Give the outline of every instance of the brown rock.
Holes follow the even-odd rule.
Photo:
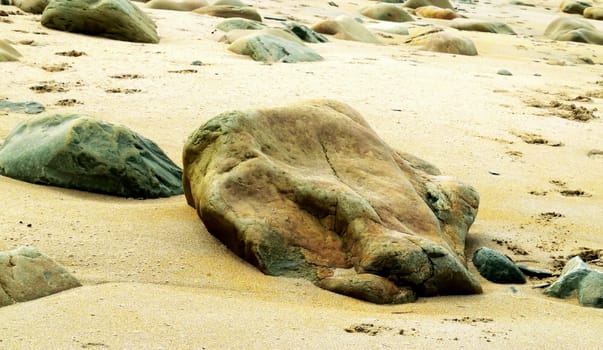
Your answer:
[[[380,44],[381,42],[365,27],[360,23],[359,23],[349,16],[342,15],[331,20],[327,20],[316,24],[311,28],[315,31],[322,34],[332,35],[338,39],[364,42],[369,43]]]
[[[578,14],[582,15],[584,10],[589,7],[593,7],[592,3],[590,3],[583,1],[578,1],[570,0],[568,1],[562,1],[560,4],[560,8],[563,12],[573,14]]]
[[[438,6],[424,6],[416,9],[415,14],[425,18],[430,18],[450,20],[457,18],[464,18],[451,9],[436,7]]]
[[[585,18],[597,20],[603,20],[603,7],[589,7],[584,10],[583,15]]]
[[[408,8],[412,8],[415,9],[420,7],[429,6],[436,6],[440,8],[454,9],[454,7],[450,1],[448,0],[407,0],[403,5]]]
[[[407,40],[408,44],[421,47],[422,50],[445,53],[467,55],[472,56],[477,55],[477,50],[471,40],[454,32],[442,30],[438,28],[426,28],[412,34],[411,38]]]
[[[328,100],[305,102],[281,108],[226,112],[209,121],[190,136],[183,151],[183,184],[188,204],[195,208],[208,230],[238,255],[256,266],[266,274],[307,278],[328,289],[377,302],[389,303],[399,299],[391,295],[408,295],[408,287],[420,295],[479,293],[482,288],[465,267],[464,247],[466,234],[476,215],[479,197],[472,188],[445,177],[429,174],[436,173],[428,164],[392,151],[375,133],[358,113],[345,104]],[[354,268],[354,275],[318,282],[338,269]]]
[[[402,7],[393,4],[383,3],[378,3],[366,7],[361,10],[361,14],[367,17],[374,19],[383,21],[396,22],[403,22],[414,21],[413,17],[406,12]]]

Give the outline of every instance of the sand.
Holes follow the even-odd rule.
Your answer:
[[[389,145],[435,163],[444,173],[476,187],[481,197],[480,211],[467,239],[468,257],[478,246],[490,246],[529,266],[556,270],[580,247],[603,249],[603,156],[591,150],[603,150],[603,119],[582,122],[562,118],[564,105],[579,105],[600,116],[603,110],[603,46],[550,41],[542,36],[546,25],[560,14],[557,1],[534,1],[535,7],[515,6],[504,0],[494,0],[458,5],[461,14],[473,19],[492,19],[508,23],[519,36],[462,32],[474,41],[480,55],[471,57],[420,51],[403,43],[405,36],[383,35],[384,46],[332,39],[328,44],[311,45],[325,60],[317,63],[263,64],[229,52],[212,29],[222,19],[185,12],[144,9],[157,23],[161,42],[157,45],[131,43],[50,30],[39,25],[39,15],[4,16],[13,23],[0,22],[0,36],[15,43],[14,47],[24,55],[19,62],[0,63],[0,97],[19,102],[32,100],[45,104],[48,113],[81,113],[127,126],[156,142],[179,165],[185,137],[210,118],[226,110],[280,105],[311,98],[333,98],[354,106]],[[70,270],[85,286],[29,302],[0,308],[0,348],[9,349],[229,349],[246,349],[515,348],[599,348],[603,317],[602,310],[580,307],[575,299],[561,300],[543,296],[534,279],[523,285],[497,285],[482,279],[484,295],[422,298],[414,304],[379,306],[324,291],[306,281],[265,276],[237,257],[210,235],[183,196],[143,201],[30,184],[0,176],[1,195],[0,251],[31,244]],[[337,1],[337,8],[324,1],[283,1],[263,0],[250,2],[265,16],[297,19],[309,25],[338,14],[355,14],[371,1]],[[17,123],[30,116],[0,110],[0,143]],[[440,20],[421,20],[425,23],[445,23]],[[512,76],[496,74],[506,68]],[[3,11],[15,11],[14,7],[0,6]],[[603,23],[590,22],[603,30]]]

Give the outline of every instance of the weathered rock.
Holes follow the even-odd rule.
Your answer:
[[[585,18],[597,20],[603,20],[603,7],[589,7],[584,10],[583,15]]]
[[[200,8],[192,11],[199,14],[203,14],[216,17],[229,18],[235,17],[238,18],[242,18],[262,22],[262,18],[255,8],[251,7],[245,7],[222,5],[213,5]]]
[[[544,290],[544,294],[559,298],[566,298],[577,293],[580,304],[584,306],[603,308],[603,273],[589,268],[578,255],[568,261],[561,273],[560,278]]]
[[[367,28],[373,31],[378,31],[383,32],[400,35],[408,35],[409,33],[408,25],[407,24],[388,22],[380,22],[378,23],[373,23],[366,26]]]
[[[442,8],[435,6],[431,5],[429,6],[425,6],[419,7],[415,9],[415,14],[420,16],[424,18],[433,18],[438,19],[451,20],[457,18],[462,18],[464,17],[458,14],[453,10],[448,8]]]
[[[195,208],[209,231],[237,254],[267,274],[308,278],[327,288],[349,295],[370,298],[375,302],[391,303],[391,285],[378,278],[350,276],[319,282],[337,269],[353,268],[358,275],[370,274],[382,277],[398,287],[398,293],[407,294],[404,290],[410,288],[420,295],[480,293],[481,286],[465,267],[464,248],[466,234],[476,215],[479,198],[474,190],[447,177],[431,175],[420,170],[426,164],[392,151],[374,132],[359,114],[347,105],[331,100],[317,100],[279,108],[228,112],[216,116],[192,134],[187,141],[183,153],[184,172],[183,183],[187,202]],[[375,297],[377,289],[383,291],[383,298]]]
[[[403,4],[405,8],[406,7],[415,9],[420,7],[429,6],[436,6],[440,8],[454,9],[454,7],[450,1],[448,0],[408,0]]]
[[[582,15],[585,9],[593,6],[593,4],[585,1],[565,0],[567,1],[562,1],[560,4],[560,8],[562,12],[573,14],[578,14]]]
[[[23,11],[36,14],[41,14],[44,10],[47,5],[49,0],[12,0],[12,5],[19,7]]]
[[[313,50],[299,43],[275,35],[259,33],[245,36],[236,40],[229,46],[229,50],[236,53],[249,56],[256,61],[269,62],[282,62],[286,63],[305,62],[319,61],[323,58]]]
[[[41,113],[46,109],[43,105],[39,103],[31,101],[25,102],[13,102],[6,100],[0,100],[0,110],[8,110],[14,112],[19,112],[29,114],[36,114]]]
[[[322,34],[332,35],[338,39],[364,42],[369,43],[380,44],[381,42],[365,27],[360,23],[359,23],[349,16],[342,15],[331,20],[327,20],[316,24],[311,28],[315,31]]]
[[[14,61],[18,61],[19,59],[22,55],[7,42],[7,41],[0,39],[0,62]]]
[[[362,15],[374,19],[382,21],[397,22],[403,22],[414,21],[414,18],[410,15],[401,7],[397,6],[393,4],[382,3],[378,3],[367,6],[360,11]]]
[[[69,289],[82,286],[69,272],[33,247],[20,247],[10,251],[0,252],[0,306],[4,306],[19,302],[28,301]]]
[[[268,27],[266,25],[258,21],[241,18],[229,18],[219,23],[216,27],[218,29],[225,32],[228,32],[232,30],[258,30],[263,29]]]
[[[489,21],[472,20],[464,19],[456,19],[449,25],[453,28],[458,29],[456,30],[470,31],[487,32],[500,34],[517,35],[512,28],[506,24],[501,22]]]
[[[454,32],[446,31],[436,28],[427,28],[411,34],[411,37],[405,42],[411,45],[418,46],[423,50],[437,52],[453,54],[457,54],[473,56],[478,54],[474,44],[470,39]]]
[[[91,35],[96,35],[113,39],[126,41],[148,43],[158,43],[159,39],[154,22],[134,4],[128,0],[51,0],[42,14],[41,23],[48,28]]]
[[[486,247],[481,247],[474,253],[473,262],[482,276],[490,281],[497,283],[517,283],[521,284],[526,283],[525,277],[516,265],[509,258],[502,254]]]
[[[302,24],[297,23],[293,22],[288,22],[285,26],[288,31],[294,34],[299,38],[305,42],[312,43],[323,43],[328,42],[328,39],[324,36],[314,31],[310,28]]]
[[[144,198],[166,197],[182,193],[181,180],[181,171],[161,150],[156,144],[124,127],[105,123],[89,117],[74,115],[65,116],[55,115],[37,117],[21,123],[13,129],[0,149],[0,174],[6,176],[29,182],[63,187],[127,197]]]
[[[317,286],[336,293],[371,302],[378,304],[402,304],[417,301],[416,293],[410,288],[400,288],[386,278],[371,274],[361,273],[363,274],[357,274],[328,277],[317,282]]]
[[[559,17],[550,23],[545,30],[545,35],[553,40],[566,41],[570,41],[588,43],[603,45],[603,31],[599,31],[591,24],[587,20],[573,17]]]
[[[192,11],[198,8],[204,7],[208,5],[207,1],[203,0],[151,0],[146,3],[147,8],[179,11]]]

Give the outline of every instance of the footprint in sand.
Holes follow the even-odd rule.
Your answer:
[[[126,94],[139,93],[143,91],[139,89],[115,88],[112,88],[110,89],[106,89],[105,92],[110,93],[121,93]]]
[[[140,79],[144,78],[144,76],[139,74],[120,74],[118,75],[114,75],[110,76],[111,78],[116,79]]]
[[[71,50],[72,51],[58,52],[54,54],[57,55],[69,57],[81,57],[79,56],[87,55],[86,53],[81,51]]]
[[[547,145],[553,147],[558,147],[563,146],[563,143],[559,141],[551,141],[538,134],[512,131],[511,133],[519,138],[526,143],[530,144],[543,145]]]

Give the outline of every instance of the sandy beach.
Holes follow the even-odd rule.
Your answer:
[[[405,36],[380,34],[381,45],[334,39],[310,46],[324,58],[323,62],[265,64],[228,51],[214,27],[224,19],[194,13],[151,9],[137,3],[156,23],[160,44],[140,44],[52,30],[40,25],[40,15],[13,14],[0,23],[0,39],[8,40],[23,55],[18,62],[0,62],[0,97],[14,102],[35,101],[44,104],[47,114],[83,114],[126,126],[156,142],[175,163],[182,166],[182,149],[188,135],[215,115],[228,110],[278,106],[313,98],[329,98],[344,102],[357,109],[386,144],[434,163],[443,173],[475,187],[481,196],[479,213],[467,239],[467,257],[481,245],[497,249],[524,265],[558,272],[568,257],[586,249],[603,249],[603,46],[550,40],[543,35],[546,25],[562,14],[557,1],[532,1],[533,7],[514,5],[505,0],[479,1],[472,4],[454,3],[467,18],[496,20],[509,24],[519,35],[461,32],[475,43],[479,55],[467,56],[430,52],[404,44]],[[28,183],[1,176],[0,251],[32,244],[73,273],[84,286],[35,300],[0,308],[0,349],[341,349],[480,349],[599,348],[603,326],[603,310],[579,306],[575,298],[563,300],[545,297],[534,279],[523,285],[494,284],[480,277],[484,292],[480,295],[421,298],[414,304],[376,305],[322,290],[306,280],[268,277],[230,252],[206,230],[194,209],[188,206],[183,196],[149,200],[128,199]],[[358,10],[372,1],[337,1],[338,7],[316,0],[298,1],[248,0],[265,17],[294,19],[307,25],[341,14],[360,17]],[[0,110],[0,144],[16,124],[31,117],[25,114]],[[563,118],[564,107],[572,104],[591,112],[596,117],[586,122]],[[446,25],[445,20],[423,19],[419,22]],[[17,7],[1,5],[0,10],[19,12]],[[264,20],[270,26],[281,26],[279,20]],[[603,31],[603,22],[589,21]],[[513,75],[496,74],[504,68]],[[470,261],[469,270],[479,275]]]

